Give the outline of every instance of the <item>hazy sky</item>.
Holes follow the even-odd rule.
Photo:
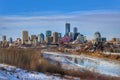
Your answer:
[[[65,33],[65,24],[66,22],[70,22],[71,24],[71,31],[73,31],[73,27],[78,27],[78,31],[82,34],[86,35],[88,39],[92,39],[95,32],[97,31],[101,32],[101,35],[110,39],[113,37],[120,37],[120,0],[0,0],[0,41],[2,35],[7,35],[7,38],[12,37],[15,39],[15,38],[20,37],[21,39],[21,31],[23,30],[27,30],[29,31],[29,35],[34,34],[45,33],[46,30],[50,30],[60,32],[63,34]]]

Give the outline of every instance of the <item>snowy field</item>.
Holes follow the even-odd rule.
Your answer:
[[[62,77],[59,76],[61,75],[53,74],[55,75],[50,75],[37,72],[32,72],[18,68],[14,67],[15,66],[10,66],[2,64],[0,64],[0,80],[67,80],[71,79],[74,80],[81,80],[79,78],[75,78],[68,76],[64,77],[66,76]]]
[[[108,54],[115,55],[120,55],[120,53],[116,53],[108,52],[103,52],[103,54],[105,54],[110,55]]]
[[[43,57],[49,59],[49,61],[53,62],[57,62],[61,64],[62,68],[69,70],[72,69],[83,71],[84,70],[88,70],[93,72],[97,72],[103,74],[113,76],[120,76],[120,62],[118,62],[107,60],[96,58],[88,57],[87,55],[87,57],[83,55],[79,56],[76,55],[72,56],[74,55],[63,54],[59,53],[59,54],[52,52],[45,52],[47,53],[43,53]],[[9,66],[4,64],[0,64],[0,80],[79,80],[81,79],[69,76],[64,76],[62,77],[58,74],[51,74],[46,73],[46,74],[38,72],[29,71],[14,67],[15,66]]]

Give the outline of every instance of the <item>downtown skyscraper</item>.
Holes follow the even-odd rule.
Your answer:
[[[26,44],[24,43],[28,42],[28,31],[22,31],[22,44]]]
[[[65,36],[68,36],[70,31],[70,23],[66,23],[65,26]]]

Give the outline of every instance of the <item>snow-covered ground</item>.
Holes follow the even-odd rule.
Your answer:
[[[78,66],[74,66],[77,65],[72,62],[72,58],[71,58],[64,56],[62,55],[64,54],[57,55],[56,52],[54,56],[54,53],[51,54],[43,54],[43,57],[49,60],[49,62],[54,63],[52,64],[60,63],[63,69],[70,70],[70,69],[79,70],[83,70]]]
[[[66,69],[74,69],[81,70],[83,69],[88,70],[93,72],[97,72],[99,73],[108,75],[113,76],[120,76],[120,62],[107,60],[102,59],[98,58],[89,57],[84,55],[79,56],[75,55],[71,55],[59,53],[58,55],[58,53],[50,52],[44,52],[43,55],[45,58],[48,58],[54,61],[60,62],[61,63],[63,68]]]
[[[103,54],[105,54],[110,55],[108,54],[115,55],[119,55],[120,57],[120,53],[116,53],[108,52],[103,52]]]
[[[61,78],[59,74],[57,77],[57,74],[53,75],[48,74],[50,75],[48,75],[43,73],[36,72],[32,72],[18,68],[17,68],[13,66],[9,66],[4,64],[0,64],[0,80],[69,80],[70,78],[70,75],[69,78],[62,77]],[[81,80],[79,78],[75,78],[71,77],[73,80]]]

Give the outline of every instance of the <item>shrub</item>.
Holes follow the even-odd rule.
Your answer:
[[[84,71],[66,70],[62,69],[60,64],[58,65],[51,64],[46,60],[40,56],[40,50],[32,49],[22,49],[14,48],[10,48],[8,49],[0,49],[0,63],[3,63],[13,65],[17,67],[18,67],[29,70],[33,71],[44,72],[57,73],[62,75],[60,76],[66,75],[78,77],[82,78],[80,79],[83,80],[81,79],[88,80],[120,80],[120,78],[112,77],[107,77],[103,75],[101,75],[97,73],[93,73],[89,71]]]
[[[26,49],[10,48],[8,49],[6,48],[2,49],[0,49],[0,63],[3,63],[13,65],[17,67],[18,67],[29,70],[43,72],[59,73],[63,74],[63,70],[59,64],[59,67],[55,65],[51,64],[46,60],[40,56],[40,50],[32,49]]]

